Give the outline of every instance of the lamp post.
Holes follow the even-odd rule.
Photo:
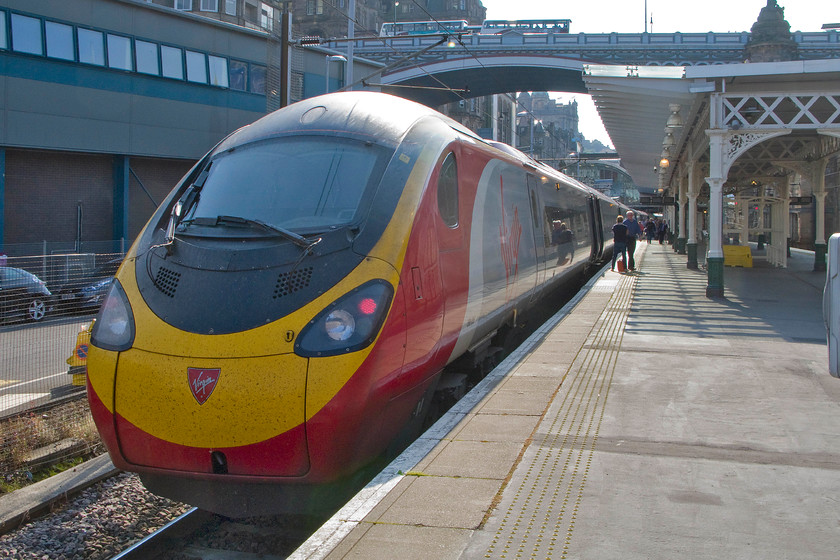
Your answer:
[[[399,2],[395,0],[394,5],[394,23],[396,26],[397,18],[397,7],[399,6]],[[396,30],[395,28],[394,33],[396,36]]]
[[[347,58],[342,55],[327,55],[325,65],[325,93],[329,92],[330,65],[330,61],[338,61],[347,62]]]

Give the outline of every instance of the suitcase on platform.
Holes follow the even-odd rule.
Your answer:
[[[626,267],[623,258],[619,257],[616,263],[617,270],[620,274],[626,271]]]

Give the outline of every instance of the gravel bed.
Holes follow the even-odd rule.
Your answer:
[[[0,537],[0,559],[31,560],[98,560],[110,558],[188,510],[190,506],[156,496],[145,489],[136,474],[122,473],[89,488],[48,515],[30,522],[15,531]]]

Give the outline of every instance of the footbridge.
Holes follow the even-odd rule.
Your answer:
[[[680,33],[521,33],[513,31],[501,34],[428,35],[408,37],[379,37],[353,40],[340,39],[326,40],[322,45],[344,53],[377,61],[386,65],[381,77],[374,80],[384,86],[401,86],[399,95],[433,106],[465,98],[515,91],[553,91],[586,92],[581,73],[585,65],[596,64],[659,67],[710,65],[742,62],[750,33]],[[840,31],[833,29],[825,31],[792,33],[802,60],[840,59]]]

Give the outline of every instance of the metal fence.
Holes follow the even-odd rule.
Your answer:
[[[60,247],[41,244],[41,251],[33,251],[34,246],[5,246],[0,257],[0,472],[6,485],[24,482],[44,466],[93,452],[100,443],[85,399],[86,328],[94,318],[110,286],[111,281],[124,256],[123,252],[101,251],[72,252]],[[122,247],[121,242],[103,242],[100,247]]]

